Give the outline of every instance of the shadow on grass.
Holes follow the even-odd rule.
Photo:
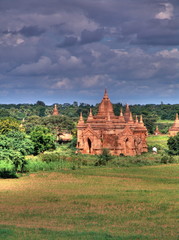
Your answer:
[[[114,236],[108,233],[98,232],[88,232],[82,231],[84,232],[74,231],[53,231],[41,228],[36,229],[26,228],[19,228],[12,226],[6,227],[8,226],[0,226],[0,239],[5,239],[16,240],[14,239],[23,240],[43,240],[41,239],[47,240],[45,239],[52,240],[57,240],[55,239],[62,240],[91,240],[140,240],[151,240],[155,238],[153,238],[141,235],[121,236]]]

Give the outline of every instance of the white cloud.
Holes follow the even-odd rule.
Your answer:
[[[169,51],[170,50],[165,50],[161,51],[156,54],[158,56],[162,56],[164,58],[174,58],[179,59],[179,50],[176,48],[173,49]]]
[[[62,78],[62,79],[57,80],[57,82],[50,87],[53,89],[72,89],[72,81],[71,83],[70,79],[66,78]]]
[[[0,36],[0,45],[9,46],[13,46],[15,47],[23,43],[24,43],[24,39],[21,39],[23,38],[19,35],[21,34],[14,35],[11,33],[6,33],[8,34],[4,34],[1,38]]]
[[[168,3],[162,3],[161,6],[162,4],[165,8],[166,9],[162,11],[155,15],[155,18],[158,19],[168,19],[170,20],[173,16],[173,12],[174,8],[172,4]]]
[[[110,81],[111,83],[111,80],[109,76],[105,74],[106,75],[101,75],[87,76],[83,77],[82,81],[83,85],[83,86],[89,88],[87,87],[102,86],[106,86],[106,83],[107,85]]]
[[[65,69],[76,68],[80,68],[82,67],[82,63],[81,59],[75,56],[71,55],[68,51],[64,50],[60,50],[62,51],[59,51],[58,56],[59,54],[58,60],[58,64],[61,66],[58,66]]]

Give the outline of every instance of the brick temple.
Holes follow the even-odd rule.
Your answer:
[[[99,107],[97,115],[93,115],[91,109],[88,117],[85,123],[81,112],[80,118],[78,122],[77,129],[77,147],[78,151],[84,154],[102,154],[102,149],[107,148],[112,155],[118,155],[122,154],[126,156],[132,156],[139,155],[144,152],[147,152],[147,143],[146,145],[147,130],[143,122],[142,115],[139,120],[137,116],[134,122],[132,114],[128,105],[126,105],[126,109],[124,113],[120,110],[119,116],[114,115],[113,106],[109,98],[106,89],[104,95]]]
[[[169,135],[172,136],[178,135],[176,134],[179,133],[179,122],[178,113],[176,113],[176,118],[173,125],[172,126],[169,130]]]

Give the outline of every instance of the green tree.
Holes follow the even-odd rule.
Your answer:
[[[169,138],[167,142],[167,144],[169,149],[168,153],[171,155],[179,155],[179,132],[177,135]]]
[[[57,148],[55,146],[55,140],[53,136],[48,129],[42,126],[36,126],[32,131],[30,134],[31,139],[34,145],[34,154],[36,155],[43,152],[47,150],[53,149]]]
[[[2,135],[0,135],[0,161],[11,162],[14,166],[15,171],[20,170],[18,171],[23,171],[24,166],[26,163],[25,156],[34,152],[34,147],[32,142],[27,136],[25,133],[18,131],[11,131],[6,134]]]
[[[5,134],[11,131],[15,131],[19,130],[19,124],[17,120],[10,118],[3,118],[5,119],[0,119],[0,134]]]

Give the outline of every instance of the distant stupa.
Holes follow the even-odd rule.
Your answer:
[[[170,136],[174,136],[178,134],[176,133],[179,133],[179,122],[178,113],[176,113],[176,118],[174,123],[170,129],[169,130],[169,134]]]
[[[55,104],[52,115],[55,116],[59,115],[58,108],[57,110],[57,105]]]

